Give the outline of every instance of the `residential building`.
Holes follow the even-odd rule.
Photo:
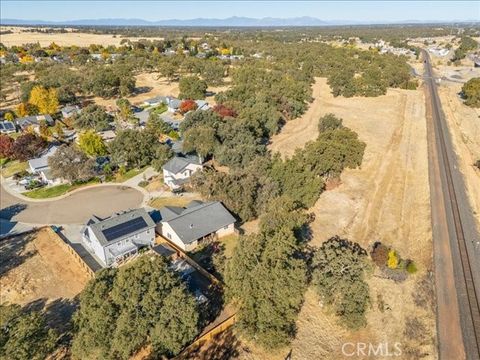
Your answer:
[[[218,201],[212,202],[192,201],[185,207],[175,207],[167,206],[160,209],[161,220],[157,225],[157,231],[165,238],[169,240],[180,248],[185,251],[192,251],[202,242],[217,238],[234,233],[236,220],[224,206]]]
[[[0,133],[2,133],[6,134],[16,132],[16,129],[14,124],[10,121],[0,121]]]
[[[115,214],[105,220],[93,215],[82,230],[82,240],[86,248],[105,268],[120,263],[129,257],[138,253],[140,248],[154,245],[155,239],[155,224],[150,216],[144,208],[130,210],[122,213]]]
[[[168,111],[173,113],[178,111],[179,108],[181,103],[181,100],[178,99],[173,97],[168,96],[167,98],[166,96],[166,101],[167,109]]]
[[[39,133],[40,125],[43,121],[45,121],[47,125],[51,126],[54,125],[54,121],[52,117],[49,115],[31,115],[33,116],[29,116],[21,118],[16,119],[16,122],[22,131],[25,131],[31,128],[37,133]]]
[[[55,178],[51,175],[50,169],[48,163],[48,158],[56,153],[58,146],[52,145],[38,158],[28,160],[29,167],[31,172],[40,176],[44,182],[50,185],[53,185],[61,183],[61,179]]]
[[[147,106],[157,106],[161,104],[165,104],[166,102],[166,97],[164,96],[159,96],[145,100],[143,104]]]
[[[175,156],[166,163],[163,167],[163,175],[164,183],[168,186],[173,190],[176,190],[181,188],[183,184],[187,182],[191,175],[197,171],[203,169],[202,163],[198,156],[193,156]]]
[[[75,115],[76,114],[81,112],[80,108],[77,106],[67,105],[61,109],[62,116],[66,119],[71,117]]]

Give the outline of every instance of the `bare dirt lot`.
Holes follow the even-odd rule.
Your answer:
[[[288,156],[298,147],[315,138],[318,133],[317,127],[319,116],[331,112],[342,118],[344,125],[354,130],[367,145],[361,169],[345,170],[341,177],[341,184],[335,189],[324,192],[311,210],[317,215],[312,225],[314,237],[310,244],[318,246],[333,235],[339,235],[367,247],[377,240],[395,248],[405,258],[411,258],[418,264],[419,272],[401,284],[372,276],[369,281],[372,307],[368,312],[368,326],[354,333],[338,327],[337,318],[329,314],[327,309],[322,309],[314,292],[307,294],[304,306],[297,323],[299,332],[292,346],[293,359],[342,359],[341,345],[345,342],[401,343],[405,352],[415,347],[428,359],[435,358],[434,336],[435,332],[435,320],[433,310],[418,307],[414,303],[412,294],[417,285],[432,267],[432,237],[431,233],[425,107],[423,90],[409,91],[390,88],[386,95],[374,98],[333,98],[325,79],[317,78],[313,91],[315,100],[304,117],[289,122],[278,136],[274,137],[271,148]],[[421,344],[414,344],[404,336],[406,316],[416,316],[427,329]],[[378,294],[382,297],[386,311],[380,312]]]
[[[19,46],[28,43],[35,43],[39,42],[42,47],[48,46],[53,42],[60,46],[74,46],[87,47],[92,44],[107,46],[112,45],[119,46],[121,41],[125,38],[119,36],[104,34],[95,34],[76,32],[72,32],[73,29],[67,29],[68,33],[54,33],[28,32],[21,31],[30,28],[20,27],[1,27],[1,31],[9,30],[14,32],[11,34],[2,34],[2,42],[4,45],[9,47],[15,45]],[[137,41],[141,38],[129,37],[128,39],[132,41]],[[160,37],[155,38],[149,38],[149,40],[164,40]]]
[[[476,169],[473,165],[476,161],[480,159],[480,108],[472,108],[465,105],[459,95],[461,90],[462,84],[448,82],[444,82],[439,88],[439,94],[441,101],[443,110],[447,120],[455,149],[458,156],[459,164],[464,177],[470,202],[473,210],[475,214],[480,214],[480,170]],[[477,225],[480,230],[480,216],[477,216]]]
[[[60,246],[51,236],[55,236],[50,229],[42,229],[37,232],[27,235],[23,235],[0,241],[0,254],[1,258],[0,267],[0,303],[13,303],[24,305],[40,300],[49,302],[59,299],[72,299],[83,289],[89,278],[83,268],[74,260],[73,256]]]

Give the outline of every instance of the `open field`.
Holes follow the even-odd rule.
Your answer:
[[[2,34],[2,43],[8,47],[16,45],[18,46],[29,43],[39,43],[43,47],[49,46],[53,42],[60,46],[74,46],[87,47],[92,44],[107,46],[112,45],[119,46],[121,41],[126,38],[108,34],[95,34],[76,32],[72,32],[73,29],[66,29],[70,32],[64,33],[52,33],[28,32],[24,32],[21,30],[29,29],[24,27],[2,27],[0,29],[2,31],[9,30],[14,32],[11,34]],[[149,38],[149,40],[163,40],[162,36],[154,38]],[[132,41],[137,41],[141,38],[129,37],[128,39]]]
[[[42,229],[37,232],[29,235],[21,235],[17,237],[0,241],[0,254],[2,259],[0,263],[0,286],[1,292],[0,303],[13,303],[24,305],[39,300],[52,301],[58,299],[72,299],[82,290],[89,279],[85,271],[71,255],[65,250],[52,238],[53,234],[49,229]]]
[[[395,248],[403,257],[412,259],[418,264],[419,272],[403,283],[396,284],[392,281],[374,277],[369,281],[372,306],[368,313],[368,327],[355,332],[337,330],[336,318],[322,311],[315,296],[307,294],[303,309],[297,322],[298,333],[293,345],[293,359],[331,358],[338,359],[341,354],[339,344],[348,341],[403,343],[406,347],[410,346],[404,335],[405,323],[408,314],[419,318],[429,331],[422,343],[421,350],[429,358],[435,358],[434,335],[435,323],[433,310],[420,308],[414,305],[412,295],[416,285],[432,267],[432,252],[425,111],[425,100],[422,90],[409,91],[390,88],[386,95],[374,98],[333,98],[325,79],[317,78],[314,87],[314,102],[305,116],[287,123],[281,133],[274,138],[270,148],[288,156],[298,147],[315,138],[318,133],[317,126],[319,117],[331,112],[342,118],[345,125],[358,133],[361,140],[365,141],[367,145],[362,166],[358,169],[344,171],[341,177],[341,184],[335,189],[324,192],[311,210],[316,216],[312,226],[314,236],[311,245],[316,246],[336,234],[358,243],[366,248],[377,240]],[[377,295],[382,297],[388,310],[382,313],[378,308]]]
[[[439,95],[442,103],[442,107],[448,123],[456,153],[457,153],[461,172],[463,173],[471,206],[475,214],[480,214],[480,170],[476,169],[473,165],[476,161],[480,159],[480,109],[466,106],[458,95],[461,89],[462,84],[445,83],[439,89]],[[480,216],[476,216],[478,229],[480,229]]]

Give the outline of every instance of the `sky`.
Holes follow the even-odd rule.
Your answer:
[[[407,20],[446,21],[469,20],[480,20],[480,1],[335,1],[161,1],[28,1],[0,0],[1,19],[20,19],[53,21],[108,18],[135,18],[149,20],[207,18],[225,18],[234,16],[258,18],[267,17],[287,18],[305,16],[315,17],[324,20],[342,20],[369,21],[375,22],[384,21],[389,22]]]

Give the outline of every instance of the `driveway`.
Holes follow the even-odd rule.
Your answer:
[[[0,218],[17,222],[32,224],[83,224],[94,214],[101,217],[105,217],[109,216],[113,213],[141,206],[144,195],[139,191],[129,187],[118,185],[109,186],[93,187],[78,191],[64,198],[54,201],[36,202],[20,199],[10,194],[2,188],[0,190]]]

